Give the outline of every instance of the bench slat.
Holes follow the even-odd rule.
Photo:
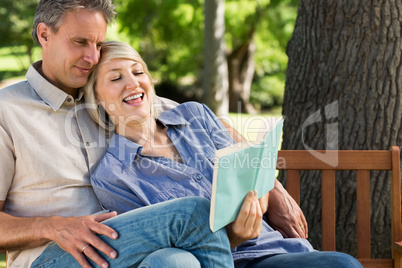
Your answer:
[[[366,151],[346,150],[336,151],[338,150],[326,151],[320,150],[316,151],[286,150],[278,151],[278,162],[277,169],[283,169],[290,170],[288,169],[303,170],[329,170],[333,169],[340,170],[392,170],[391,155],[391,151],[374,151],[370,150]],[[330,161],[324,162],[316,157],[315,153],[322,155],[322,159],[332,160]],[[335,167],[327,163],[338,163]]]
[[[371,258],[371,246],[370,211],[370,171],[366,170],[358,170],[357,173],[357,237],[358,241],[357,244],[358,254],[358,258]]]
[[[391,214],[392,220],[391,219],[392,226],[392,242],[398,242],[402,241],[401,212],[401,175],[400,158],[400,154],[399,147],[393,146],[391,150],[392,156],[392,161],[391,184],[391,206],[392,216]]]
[[[335,170],[323,170],[322,173],[322,251],[336,251],[335,226]]]
[[[286,173],[287,181],[286,188],[288,192],[297,203],[300,207],[300,171],[298,170],[287,170]]]

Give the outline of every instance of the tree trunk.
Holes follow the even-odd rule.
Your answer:
[[[282,149],[343,149],[388,150],[391,145],[402,145],[402,123],[402,65],[401,58],[402,46],[401,39],[402,1],[396,0],[372,1],[364,0],[300,0],[298,15],[293,35],[289,42],[287,52],[289,59],[283,109],[285,120]],[[389,174],[379,172],[372,175],[371,186],[371,201],[373,205],[371,213],[372,257],[390,257],[390,227],[389,182]],[[354,227],[356,223],[355,190],[355,180],[349,180],[353,173],[338,174],[336,193],[337,238],[336,245],[338,251],[356,253],[355,247],[356,231]],[[303,198],[301,206],[307,218],[309,226],[309,239],[316,248],[320,249],[321,239],[317,233],[321,228],[321,212],[316,208],[321,206],[319,174],[303,174],[301,194]],[[280,180],[285,182],[281,173]]]
[[[203,86],[205,94],[204,98],[207,105],[218,115],[227,115],[229,106],[228,85],[228,79],[227,62],[225,52],[225,40],[224,36],[225,32],[225,19],[224,21],[225,4],[225,0],[210,0],[205,2],[205,20],[204,53],[205,57],[204,62]]]
[[[26,46],[26,50],[29,60],[29,64],[30,66],[33,62],[33,55],[32,50],[33,52],[33,47],[31,46]]]
[[[251,85],[254,74],[254,66],[255,68],[254,57],[256,48],[252,35],[248,42],[241,45],[232,51],[228,57],[229,86],[229,112],[243,112],[252,114],[256,114],[256,111],[250,102],[250,97]]]

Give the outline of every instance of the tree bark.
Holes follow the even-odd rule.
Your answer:
[[[401,40],[402,2],[398,0],[371,1],[365,0],[300,0],[298,15],[293,35],[288,44],[287,53],[289,57],[283,109],[285,120],[282,149],[343,149],[388,150],[391,145],[402,145],[401,123],[402,119],[402,64],[401,60],[402,44]],[[390,233],[389,174],[377,172],[372,175],[371,185],[372,257],[390,257]],[[353,172],[345,172],[337,175],[336,197],[337,235],[336,250],[356,254],[356,233],[355,180],[351,180]],[[319,174],[302,174],[301,206],[307,218],[309,226],[309,239],[316,248],[320,249],[321,239],[317,232],[321,229],[320,197],[321,193]],[[280,174],[280,179],[284,184],[283,174]]]
[[[250,101],[250,94],[252,81],[254,74],[255,65],[254,58],[256,48],[252,34],[247,43],[242,44],[231,52],[228,56],[229,89],[229,111],[231,112],[255,114],[256,111]]]
[[[205,94],[204,99],[209,108],[218,115],[227,115],[229,107],[228,82],[228,78],[227,61],[225,53],[226,46],[225,43],[225,19],[224,21],[225,4],[225,0],[210,0],[205,2],[205,21],[204,52],[205,58],[204,63],[203,86]]]

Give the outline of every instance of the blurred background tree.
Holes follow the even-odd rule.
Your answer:
[[[227,62],[229,75],[230,111],[253,112],[257,110],[270,108],[282,105],[287,59],[285,52],[286,45],[292,33],[297,13],[297,0],[226,0],[225,5],[225,19],[226,29],[225,33]],[[202,101],[206,90],[202,88],[203,69],[208,67],[209,62],[204,62],[204,0],[180,0],[172,1],[150,0],[134,0],[130,1],[121,0],[116,1],[120,31],[129,37],[131,43],[143,56],[155,78],[159,81],[156,89],[158,94],[181,102],[192,99]]]
[[[12,48],[11,51],[18,59],[21,53],[28,56],[29,62],[25,62],[21,61],[21,64],[24,69],[28,69],[33,60],[33,49],[34,45],[31,36],[33,19],[36,7],[40,0],[1,0],[0,9],[0,31],[1,35],[0,42],[0,47],[6,46]],[[23,50],[19,49],[23,46]]]
[[[118,20],[108,31],[108,39],[117,39],[130,43],[143,55],[157,81],[157,94],[182,102],[188,100],[206,101],[205,94],[209,90],[202,87],[205,69],[210,67],[210,62],[204,62],[204,0],[115,0],[118,13]],[[255,113],[253,112],[282,106],[287,58],[285,52],[286,45],[292,33],[297,13],[298,0],[221,0],[225,6],[224,16],[226,27],[224,35],[230,97],[230,111]],[[31,27],[36,6],[39,0],[0,0],[0,33],[2,37],[0,41],[0,80],[18,75],[23,75],[31,62],[40,59],[40,49],[34,47],[31,38]],[[19,61],[18,65],[10,61],[11,55]]]

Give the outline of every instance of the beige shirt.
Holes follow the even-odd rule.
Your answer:
[[[101,207],[94,193],[89,180],[89,171],[105,152],[106,148],[105,138],[98,129],[97,125],[88,116],[85,109],[83,97],[83,92],[79,92],[79,96],[76,100],[51,84],[36,71],[42,62],[36,62],[27,72],[27,80],[0,90],[0,196],[0,200],[5,200],[4,211],[12,215],[25,217],[58,215],[63,216],[78,216],[92,214],[100,211]],[[28,267],[38,257],[45,247],[21,251],[9,251],[8,267]]]

